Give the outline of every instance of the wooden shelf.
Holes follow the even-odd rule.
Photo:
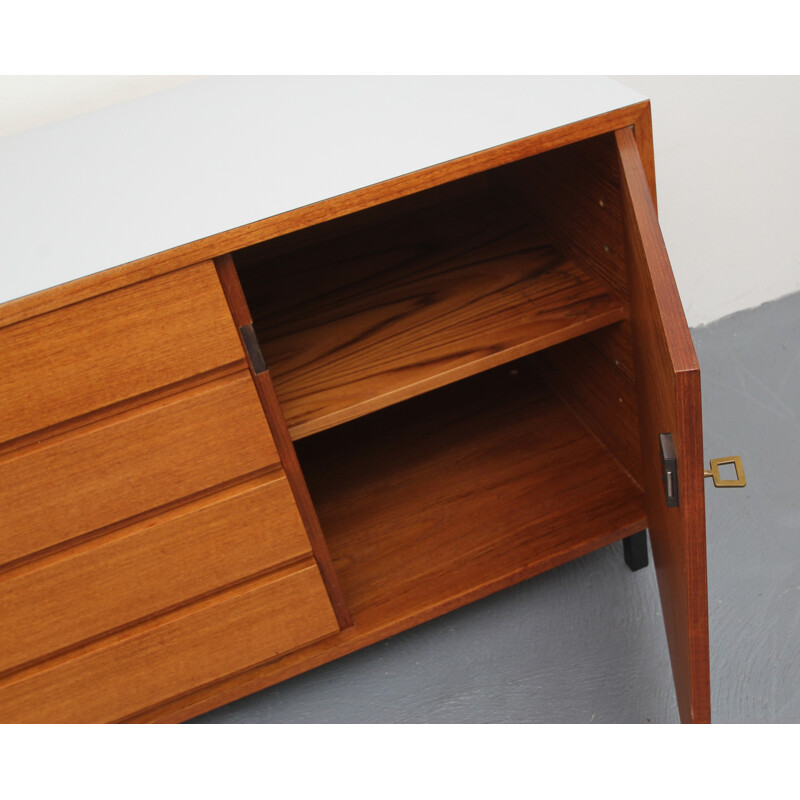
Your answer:
[[[642,493],[619,465],[575,417],[541,382],[527,359],[415,399],[298,443],[299,455],[356,628],[369,640],[373,633],[401,630],[645,528]]]
[[[623,319],[624,309],[599,283],[553,248],[541,227],[499,195],[485,191],[454,198],[360,228],[299,242],[295,250],[281,243],[282,252],[262,252],[258,264],[245,255],[245,285],[259,337],[292,438],[296,440]]]
[[[358,650],[647,527],[642,494],[612,457],[554,394],[523,364],[515,363],[516,376],[505,366],[297,442],[297,447],[355,624],[338,634],[229,679],[223,696],[229,700],[276,683]],[[219,688],[211,687],[163,708],[137,716],[134,722],[171,721],[207,709],[219,701]]]

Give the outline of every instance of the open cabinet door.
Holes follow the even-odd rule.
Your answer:
[[[710,722],[708,623],[700,377],[699,368],[632,128],[615,132],[619,155],[630,285],[631,319],[634,333],[637,381],[639,397],[643,468],[649,528],[681,720],[685,722]],[[676,504],[668,506],[662,464],[661,434],[670,434],[677,464]]]

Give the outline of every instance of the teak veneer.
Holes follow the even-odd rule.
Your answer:
[[[292,438],[297,439],[624,319],[624,309],[603,287],[549,244],[545,231],[503,198],[487,192],[464,201],[450,195],[445,206],[397,213],[386,222],[317,241],[276,257],[267,245],[244,273],[249,296],[258,304],[257,331]]]
[[[538,375],[535,361],[527,359],[510,367],[501,367],[302,442],[298,449],[343,588],[357,623],[374,626],[402,620],[419,621],[550,568],[618,539],[621,531],[632,534],[646,526],[642,492],[604,448],[551,391]]]
[[[699,371],[657,221],[649,104],[637,103],[296,209],[0,306],[3,391],[0,409],[0,722],[177,722],[290,677],[637,532],[649,528],[682,721],[710,721]],[[659,434],[671,433],[678,459],[679,507],[667,508],[661,481]]]

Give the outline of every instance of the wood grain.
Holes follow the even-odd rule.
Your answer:
[[[335,572],[329,550],[303,476],[282,410],[279,405],[269,372],[257,372],[248,354],[248,361],[252,378],[288,479],[296,503],[340,627],[345,628],[351,626],[353,622]],[[233,258],[229,255],[216,260],[216,267],[233,317],[238,328],[251,324],[252,319]],[[242,339],[242,347],[246,349]]]
[[[651,105],[650,100],[637,105],[637,113],[631,124],[633,130],[640,159],[647,181],[654,209],[657,213],[657,200],[655,166]],[[628,126],[619,126],[623,128]]]
[[[353,627],[320,643],[136,717],[136,721],[179,721],[300,673],[392,635],[642,529],[645,521],[642,493],[596,440],[536,375],[535,364],[514,363],[296,443],[354,621]]]
[[[641,449],[639,427],[638,397],[635,382],[626,372],[623,351],[630,351],[632,369],[632,343],[620,349],[617,343],[623,334],[622,323],[549,349],[541,355],[542,373],[556,391],[620,463],[639,487],[643,485],[641,473]]]
[[[179,247],[130,262],[45,291],[0,305],[0,325],[6,325],[136,282],[226,254],[251,245],[406,196],[523,158],[629,125],[640,124],[645,113],[649,114],[649,102],[644,101],[619,109],[410,173],[342,195],[197,240]]]
[[[253,322],[252,315],[241,285],[234,260],[232,254],[226,254],[214,260],[219,281],[227,302],[232,319],[237,330]],[[242,340],[242,348],[246,355],[246,348]]]
[[[264,372],[254,376],[257,391],[271,423],[271,429],[276,442],[286,455],[284,466],[293,489],[296,502],[310,539],[316,560],[324,579],[327,590],[341,628],[353,626],[353,619],[345,596],[342,590],[323,530],[319,521],[316,509],[310,497],[304,476],[297,459],[286,423],[283,417],[269,372]]]
[[[241,372],[244,365],[239,361],[207,372],[198,374],[176,384],[171,384],[114,404],[69,419],[0,444],[0,458],[14,451],[40,445],[49,439],[70,434],[81,428],[88,428],[102,421],[149,405],[166,398],[193,390],[200,386],[212,383],[219,379]]]
[[[356,239],[348,235],[265,264],[257,276],[252,269],[248,280],[259,339],[291,434],[295,440],[622,319],[623,307],[573,263],[565,261],[548,243],[547,234],[498,197],[484,195],[465,203],[394,220],[389,231],[381,225]]]
[[[310,555],[311,549],[285,476],[275,473],[224,491],[33,564],[0,577],[0,673],[187,602],[253,575]]]
[[[642,517],[641,491],[566,408],[545,389],[530,363],[519,362],[417,399],[298,444],[298,451],[348,602],[357,621],[380,616],[408,616],[482,586],[500,588],[612,541],[633,517]]]
[[[242,362],[242,355],[212,263],[204,263],[178,272],[118,290],[0,329],[0,371],[4,388],[0,400],[0,443],[53,425],[233,362]]]
[[[558,247],[588,271],[624,305],[628,304],[628,276],[617,148],[612,134],[580,142],[497,170],[496,178],[518,204],[546,224]],[[638,414],[630,326],[619,324],[550,349],[545,360],[548,380],[640,485],[641,465]]]
[[[630,312],[637,343],[635,376],[642,382],[644,481],[649,501],[646,521],[642,493],[599,440],[519,363],[444,388],[419,383],[388,397],[389,404],[423,391],[429,393],[297,443],[330,543],[340,590],[269,373],[252,376],[276,443],[269,445],[273,467],[277,445],[302,516],[342,625],[348,602],[356,624],[339,633],[315,566],[248,582],[96,639],[0,680],[0,721],[120,719],[176,721],[319,665],[654,523],[653,543],[682,718],[708,719],[708,661],[702,485],[695,480],[700,438],[699,376],[655,216],[649,103],[642,103],[264,220],[1,306],[0,324],[46,324],[55,309],[94,297],[103,302],[125,286],[218,256],[339,218],[470,176],[469,201],[489,197],[496,178],[480,172],[628,125],[637,126],[603,145],[613,158],[579,158],[584,174],[612,182],[619,147],[623,190],[600,215],[574,175],[547,220],[559,248],[574,260],[556,266],[591,285],[616,312],[589,328],[561,324],[566,339],[623,318],[628,283],[617,281],[623,251],[631,265]],[[150,497],[163,506],[266,466],[253,440],[252,388],[245,403],[230,390],[239,376],[189,390],[179,398],[152,397],[152,403],[57,434],[45,442],[17,438],[20,450],[0,456],[0,545],[22,560],[0,580],[1,585],[127,538],[120,524],[153,508]],[[247,267],[261,324],[292,327],[305,309],[313,311],[314,328],[340,325],[343,296],[358,321],[348,335],[352,343],[392,324],[393,302],[406,319],[439,302],[469,309],[505,292],[501,284],[468,283],[449,301],[452,281],[418,285],[421,309],[406,308],[387,282],[376,295],[370,281],[393,257],[407,279],[409,252],[437,246],[438,214],[403,233],[404,220],[387,208],[374,210],[374,225],[347,237],[373,248],[359,261],[329,259],[330,229],[310,231],[297,251],[290,236],[276,244],[296,272],[276,282],[275,266],[256,260]],[[682,508],[673,515],[653,504],[661,486],[653,477],[651,439],[669,423],[679,452]],[[608,367],[631,343],[601,339],[598,333],[565,346],[575,370],[602,363],[625,384],[627,368]],[[460,246],[486,234],[467,213],[455,218]],[[558,165],[536,183],[549,193],[562,184]],[[438,328],[433,314],[408,340],[412,346]],[[227,382],[225,398],[201,408],[200,398]],[[587,371],[591,392],[602,396],[604,374]],[[497,341],[492,329],[481,371],[491,366]],[[582,300],[570,288],[560,300],[561,313]],[[230,305],[238,324],[248,305],[243,294]],[[102,387],[89,395],[105,410],[126,399],[105,402]],[[359,358],[354,345],[352,362],[336,365],[343,381]],[[143,550],[151,546],[142,519],[135,524]],[[527,351],[508,348],[502,335],[501,362]],[[544,306],[559,288],[532,296]],[[195,404],[192,411],[170,414],[177,403]],[[611,215],[615,227],[603,236],[602,220]],[[596,249],[621,231],[604,256]],[[581,246],[570,250],[570,224]],[[316,266],[314,246],[329,260]],[[565,340],[543,336],[536,347]],[[360,309],[360,289],[373,293]],[[16,526],[6,539],[6,514]],[[14,482],[22,465],[22,496]],[[554,239],[534,243],[544,253]],[[598,421],[611,411],[598,403]],[[388,372],[379,348],[378,371]],[[79,544],[57,552],[73,536]],[[226,311],[222,325],[235,335]],[[451,350],[432,359],[458,358]],[[181,516],[175,508],[159,520]],[[447,188],[458,200],[461,186]],[[234,363],[243,363],[238,344]]]
[[[621,302],[627,303],[627,272],[617,158],[613,135],[609,134],[581,142],[506,166],[497,171],[496,179],[519,205],[545,224],[554,243],[565,254],[588,270]]]
[[[633,349],[633,336],[630,321],[626,320],[585,337],[585,338],[603,359],[612,363],[621,374],[633,384],[635,381],[635,361]]]
[[[77,723],[114,721],[216,680],[277,657],[296,648],[334,633],[338,628],[317,568],[312,565],[242,585],[189,607],[124,632],[0,682],[0,720],[4,723]]]
[[[277,452],[248,373],[242,372],[178,395],[169,397],[70,433],[0,457],[0,565],[110,525],[278,462]]]
[[[461,207],[484,203],[494,190],[491,171],[475,174],[336,218],[274,238],[237,251],[235,255],[236,267],[242,279],[246,281],[249,271],[261,269],[263,264],[273,264],[296,258],[301,252],[304,265],[313,259],[316,252],[324,259],[326,242],[334,242],[341,253],[349,240],[353,251],[345,252],[348,273],[358,266],[358,254],[365,250],[365,239],[370,241],[370,248],[376,250],[385,249],[385,240],[387,236],[399,242],[405,236],[413,235],[419,238],[426,230],[435,235],[437,226],[434,221],[440,218],[443,209]],[[319,276],[326,281],[326,285],[341,285],[342,281],[335,275],[323,274]],[[247,288],[248,299],[253,297],[253,291],[259,287],[251,283]],[[408,219],[412,219],[415,230],[409,231]]]
[[[635,336],[637,384],[639,390],[643,469],[651,544],[656,567],[681,719],[687,722],[710,722],[709,656],[700,378],[699,367],[651,199],[650,189],[631,129],[625,129],[616,134],[621,170],[630,271],[632,324]],[[671,433],[677,453],[680,507],[666,508],[661,478],[659,439],[661,433]]]

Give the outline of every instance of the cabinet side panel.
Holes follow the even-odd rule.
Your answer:
[[[309,540],[340,627],[345,628],[352,626],[353,622],[335,572],[329,550],[326,542],[292,443],[287,424],[277,398],[269,371],[256,369],[252,357],[248,354],[251,376],[262,408],[270,429]],[[232,256],[226,255],[215,260],[219,278],[229,305],[230,311],[242,337],[242,346],[247,350],[241,330],[252,323],[252,318]]]
[[[498,182],[519,205],[545,224],[557,247],[564,253],[598,278],[619,301],[626,303],[628,295],[623,224],[616,154],[613,138],[608,134],[544,153],[507,166],[498,171]]]
[[[630,326],[628,322],[623,322],[549,349],[542,354],[541,371],[546,380],[619,462],[638,485],[642,486],[638,401],[634,377],[633,353]]]
[[[710,722],[708,630],[700,379],[698,364],[656,216],[649,187],[631,128],[616,133],[620,159],[630,275],[631,307],[640,407],[643,475],[652,548],[657,573],[681,719],[686,722]],[[671,433],[678,462],[678,507],[667,507],[661,477],[660,434]]]
[[[603,135],[508,165],[497,172],[497,183],[518,205],[544,224],[559,250],[600,281],[626,308],[629,303],[622,202],[616,146],[612,135]],[[637,482],[641,484],[641,468],[637,401],[635,397],[633,351],[629,324],[620,324],[549,349],[541,358],[544,377]]]

